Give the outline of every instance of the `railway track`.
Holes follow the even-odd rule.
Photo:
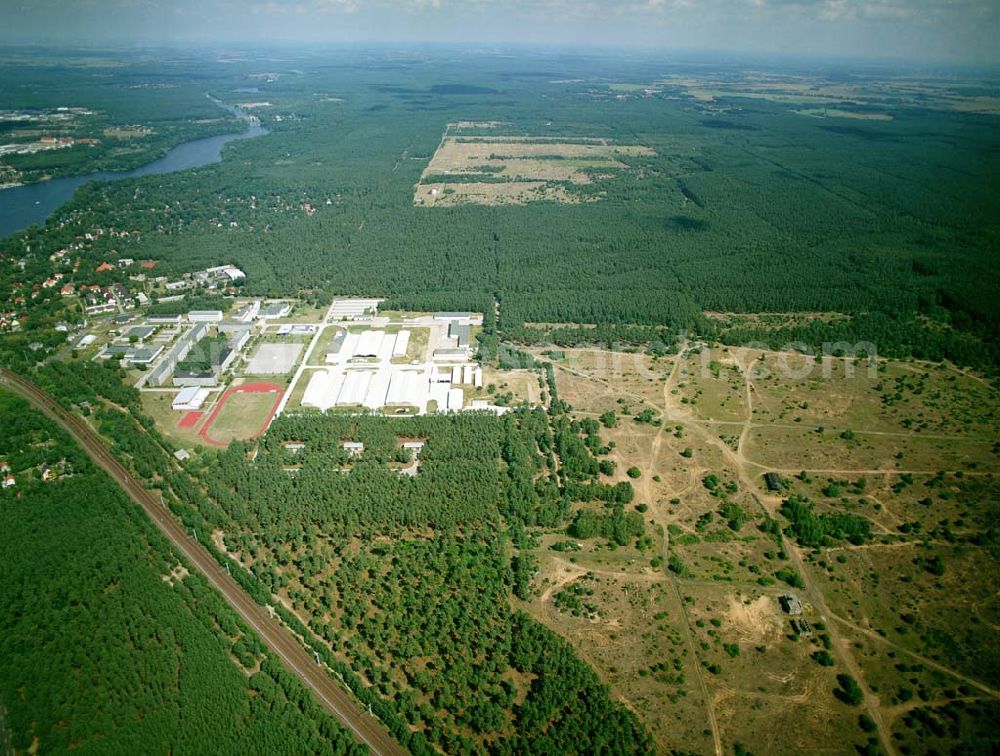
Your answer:
[[[242,588],[183,527],[166,507],[129,472],[106,447],[99,436],[89,425],[66,410],[50,396],[25,378],[0,367],[0,387],[19,395],[61,427],[79,444],[96,465],[104,469],[135,503],[142,507],[153,523],[176,549],[198,570],[282,662],[316,697],[319,702],[374,754],[389,756],[408,753],[389,734],[381,723],[362,709],[359,703],[327,674],[324,667],[318,665],[290,631],[250,597]]]

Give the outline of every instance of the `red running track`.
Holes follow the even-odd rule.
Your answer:
[[[261,435],[269,425],[279,405],[284,392],[281,386],[267,382],[254,382],[231,388],[222,395],[204,423],[199,433],[200,437],[207,443],[214,446],[224,447],[228,446],[228,442],[222,442],[210,437],[208,431],[227,400],[235,393],[276,393],[276,398],[267,417],[261,426],[251,438],[255,438]]]
[[[184,429],[193,428],[198,422],[204,413],[200,411],[192,411],[186,413],[178,423],[178,427]]]

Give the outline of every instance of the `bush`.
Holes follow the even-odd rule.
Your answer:
[[[851,706],[860,706],[864,699],[864,693],[860,686],[854,678],[846,674],[838,674],[837,681],[840,687],[834,690],[834,695],[843,702]]]
[[[834,665],[834,661],[830,654],[825,650],[819,650],[810,655],[812,659],[822,666],[828,667]]]
[[[675,574],[682,577],[688,575],[688,571],[682,560],[675,554],[671,554],[668,559],[668,569]]]
[[[805,587],[804,582],[799,574],[792,567],[785,567],[775,573],[776,577],[790,586],[801,589]]]

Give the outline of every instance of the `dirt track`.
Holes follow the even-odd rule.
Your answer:
[[[98,435],[85,423],[65,410],[53,398],[22,377],[0,368],[0,387],[19,395],[64,429],[83,449],[144,511],[176,549],[220,592],[227,602],[256,633],[268,647],[315,695],[318,701],[375,754],[406,754],[405,750],[395,742],[379,722],[362,710],[361,706],[319,666],[287,628],[254,601],[196,540],[189,535],[164,505],[123,467],[105,446]]]

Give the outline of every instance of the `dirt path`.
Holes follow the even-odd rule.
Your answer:
[[[967,434],[932,434],[913,431],[907,432],[862,430],[851,428],[852,432],[859,436],[871,436],[953,441],[976,441],[984,443],[993,443],[995,439],[979,436],[971,436]],[[755,428],[791,430],[803,431],[803,424],[773,423],[750,423],[733,420],[724,420],[702,419],[697,421],[708,426],[724,426],[728,425]],[[827,431],[841,430],[829,425],[825,425]]]
[[[744,387],[746,410],[747,414],[739,438],[736,451],[737,455],[745,459],[745,454],[746,444],[753,426],[753,385],[751,379],[751,372],[750,368],[736,361],[744,375]]]
[[[632,572],[595,567],[591,566],[585,567],[572,563],[562,557],[552,557],[552,563],[557,565],[566,573],[574,573],[576,574],[561,575],[556,584],[550,586],[541,594],[540,599],[543,603],[549,599],[554,591],[575,579],[588,573],[611,578],[642,582],[661,582],[663,577],[660,573],[640,572]]]
[[[688,412],[683,411],[679,402],[673,397],[669,378],[664,385],[664,420],[683,425],[708,445],[717,448],[737,475],[742,488],[750,494],[763,512],[775,519],[782,499],[767,494],[758,484],[759,475],[751,475],[747,466],[763,467],[749,461],[743,451],[752,421],[753,413],[751,368],[738,361],[739,368],[744,374],[744,389],[747,403],[745,420],[739,443],[735,451]],[[789,556],[789,561],[802,577],[805,587],[802,592],[821,616],[830,615],[822,594],[815,586],[798,548],[781,535],[782,547]],[[828,626],[833,652],[842,668],[858,681],[863,679],[859,665],[849,650],[849,645],[833,628]],[[896,754],[881,715],[881,709],[878,697],[866,690],[864,702],[865,709],[876,724],[879,742],[887,754]],[[721,753],[721,742],[718,737],[713,706],[709,704],[709,713],[718,752]],[[700,687],[707,691],[704,680],[699,668]],[[684,343],[678,358],[679,363],[688,347]],[[679,596],[676,579],[672,577],[671,581]],[[689,624],[685,611],[685,624]],[[691,627],[686,626],[689,636]]]
[[[909,656],[919,661],[925,665],[934,668],[984,692],[994,698],[1000,698],[1000,692],[981,682],[962,673],[945,666],[919,653],[901,646],[871,630],[856,624],[838,615],[828,611],[828,616],[851,629]]]
[[[682,631],[683,640],[693,661],[696,682],[705,702],[706,713],[712,736],[716,756],[722,756],[723,748],[720,730],[716,715],[716,703],[709,690],[701,665],[698,660],[698,648],[691,630],[691,622],[680,588],[677,576],[668,569],[669,559],[669,532],[666,521],[657,502],[653,501],[649,491],[651,473],[653,468],[651,463],[644,478],[647,495],[647,499],[651,501],[651,511],[657,512],[655,518],[662,530],[663,535],[661,552],[662,566],[674,597],[678,602],[683,620]],[[671,371],[664,383],[664,405],[660,410],[663,414],[663,420],[652,444],[653,449],[651,460],[655,462],[667,425],[667,409],[669,405],[670,387],[676,380],[683,357],[683,350],[678,355]]]
[[[540,602],[547,605],[556,591],[587,573],[587,569],[573,564],[565,560],[556,558],[552,561],[560,565],[562,572],[549,587],[547,587],[540,597]]]
[[[741,488],[751,496],[761,513],[776,519],[783,499],[764,490],[761,474],[766,471],[797,475],[803,468],[777,468],[757,462],[748,456],[753,429],[784,426],[754,422],[754,364],[760,352],[748,352],[735,362],[743,375],[743,391],[746,407],[742,420],[722,421],[702,419],[671,392],[676,388],[684,357],[691,345],[684,342],[663,385],[662,404],[628,390],[600,375],[559,364],[557,369],[600,385],[661,413],[661,427],[650,444],[645,476],[634,483],[638,497],[650,505],[649,516],[663,531],[662,557],[670,588],[682,607],[683,619],[683,641],[697,660],[697,649],[689,619],[682,600],[682,586],[698,582],[679,579],[666,568],[670,554],[669,513],[661,511],[651,478],[663,449],[664,433],[674,425],[681,425],[690,436],[721,454],[726,466],[734,472]],[[839,668],[861,682],[864,676],[851,647],[852,637],[841,630],[847,628],[895,646],[875,633],[846,621],[831,612],[821,591],[814,582],[801,550],[782,535],[781,546],[789,556],[789,563],[802,577],[805,587],[800,592],[821,617],[837,620],[826,624]],[[876,725],[881,748],[888,754],[896,754],[889,727],[899,713],[897,709],[883,704],[877,694],[865,689],[864,708]],[[703,694],[717,754],[723,752],[715,708],[735,693],[723,687],[712,697],[701,669],[697,664],[696,683]],[[839,469],[806,469],[816,475],[935,475],[939,470],[887,469]],[[991,696],[998,696],[992,688],[905,649],[900,649],[914,658],[964,681]],[[967,440],[968,436],[877,431],[864,431],[871,436],[942,440]],[[714,430],[724,425],[741,428],[735,450],[718,436]],[[915,543],[907,541],[845,548],[911,548]],[[963,473],[970,476],[992,475],[992,472],[975,471]],[[578,352],[603,352],[595,348],[572,350]],[[696,482],[697,470],[691,467],[692,480]]]

